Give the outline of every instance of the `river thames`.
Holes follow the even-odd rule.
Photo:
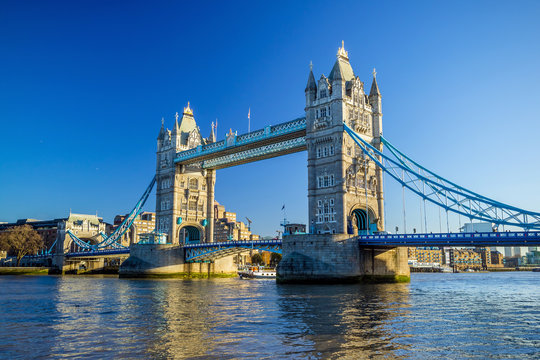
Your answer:
[[[335,359],[389,358],[419,359],[442,358],[455,359],[474,358],[515,359],[540,358],[540,273],[522,272],[507,273],[413,274],[411,284],[309,286],[305,285],[279,285],[271,280],[214,279],[208,280],[147,280],[92,276],[0,276],[0,308],[2,312],[2,325],[0,329],[0,358],[13,359],[48,358],[118,358],[131,359],[208,358],[231,359],[244,358]]]

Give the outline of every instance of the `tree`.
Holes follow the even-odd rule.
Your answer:
[[[263,265],[264,263],[264,261],[262,257],[259,253],[256,253],[252,255],[251,260],[252,264]]]
[[[270,259],[270,265],[276,267],[278,265],[282,258],[282,255],[278,253],[272,253]]]
[[[17,259],[17,266],[20,266],[20,261],[26,254],[34,254],[44,246],[44,242],[41,236],[29,225],[23,225],[21,226],[16,226],[8,229],[7,231],[0,234],[0,246],[14,255]]]

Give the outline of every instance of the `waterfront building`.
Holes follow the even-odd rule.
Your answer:
[[[531,251],[527,252],[525,257],[526,259],[526,263],[529,265],[540,265],[540,251],[536,250]]]
[[[443,262],[443,255],[442,250],[438,247],[408,247],[408,257],[409,263],[415,266],[440,266]]]
[[[492,263],[491,258],[491,251],[489,247],[476,247],[474,251],[481,255],[480,256],[482,261],[482,268],[486,270],[489,266],[490,268]]]
[[[139,235],[149,233],[155,230],[155,212],[149,212],[145,211],[147,212],[143,212],[136,217],[131,226],[124,234],[120,239],[120,243],[124,246],[129,246],[134,243],[140,242]],[[117,229],[129,214],[124,215],[116,215],[114,219],[114,224],[112,230],[113,231]]]
[[[76,236],[80,232],[85,232],[94,231],[96,235],[90,238],[82,239],[91,243],[96,243],[100,241],[99,234],[100,231],[106,232],[110,231],[111,225],[104,222],[102,218],[96,215],[80,214],[71,213],[65,218],[59,218],[47,220],[27,219],[20,219],[13,223],[0,223],[0,232],[3,232],[14,226],[29,225],[44,239],[44,250],[48,249],[59,239],[64,237],[65,230],[70,229]],[[80,249],[76,244],[71,242],[70,249],[73,251]]]
[[[491,251],[490,257],[491,259],[491,267],[503,267],[504,265],[504,260],[503,262],[504,257],[503,254],[498,251]]]
[[[258,240],[260,236],[252,234],[248,226],[243,221],[237,221],[236,213],[226,211],[224,206],[215,201],[214,204],[214,216],[215,220],[214,229],[214,241],[219,242],[219,241],[242,240]]]
[[[450,266],[458,270],[472,269],[477,270],[482,269],[482,259],[480,254],[475,251],[471,249],[456,249],[452,248],[449,252],[450,258]]]

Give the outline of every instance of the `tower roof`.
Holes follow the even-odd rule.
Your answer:
[[[382,95],[380,93],[376,79],[376,72],[374,68],[373,71],[373,80],[369,96],[379,95],[378,96]]]
[[[164,123],[164,119],[162,117],[162,122],[161,126],[160,131],[157,138],[159,140],[163,140],[165,135]]]
[[[178,112],[176,115],[175,128],[174,126],[173,133],[180,134],[181,137],[180,140],[181,145],[187,145],[189,136],[192,131],[195,130],[199,131],[197,126],[193,115],[193,111],[190,107],[189,101],[186,108],[185,106],[180,122],[178,122]]]
[[[337,54],[337,58],[329,76],[330,81],[338,80],[349,81],[355,78],[354,73],[350,64],[347,50],[345,52],[343,40],[342,43],[342,47],[339,48]]]
[[[308,78],[308,80],[305,91],[313,90],[316,91],[317,89],[316,81],[315,80],[312,69],[313,69],[313,65],[310,61],[310,72]]]

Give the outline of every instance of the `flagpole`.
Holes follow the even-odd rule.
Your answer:
[[[250,131],[250,107],[248,110],[248,134]]]

